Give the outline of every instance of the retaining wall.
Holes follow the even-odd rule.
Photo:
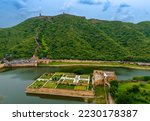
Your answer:
[[[0,64],[0,68],[4,68],[4,64]]]
[[[7,64],[4,66],[9,67],[36,67],[37,65],[37,63],[24,63],[22,64]]]
[[[51,89],[45,88],[35,89],[27,88],[26,91],[26,93],[37,94],[44,94],[51,95],[64,96],[73,97],[88,98],[94,98],[94,95],[92,91],[76,91],[72,90],[58,89]]]

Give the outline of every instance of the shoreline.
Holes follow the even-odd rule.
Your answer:
[[[66,64],[68,63],[64,64],[63,63],[61,64],[38,64],[37,67],[65,67],[76,66],[80,66],[84,67],[85,66],[100,67],[117,67],[126,68],[133,69],[146,70],[150,70],[150,66],[145,66],[147,67],[143,66],[132,65],[130,64],[131,65],[127,65],[119,64],[121,65],[117,64],[112,63],[114,64],[100,64],[102,63],[98,64],[91,64],[93,63],[89,64],[83,64],[85,63],[81,64]]]
[[[76,66],[80,66],[85,67],[85,66],[100,67],[114,67],[127,68],[131,69],[146,70],[150,70],[150,66],[144,66],[133,64],[124,63],[116,62],[89,62],[85,61],[84,63],[84,61],[78,62],[72,62],[74,61],[70,62],[66,62],[58,61],[57,62],[53,61],[51,62],[47,63],[49,64],[44,63],[40,63],[35,66],[34,64],[34,66],[28,65],[24,66],[26,65],[20,66],[22,65],[16,66],[4,66],[4,63],[2,67],[0,67],[0,69],[9,68],[18,68],[33,67],[67,67]]]

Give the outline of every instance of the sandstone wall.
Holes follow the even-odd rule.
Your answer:
[[[37,65],[37,63],[25,63],[23,64],[11,64],[5,66],[7,67],[36,67]]]
[[[58,89],[49,89],[45,88],[35,89],[27,88],[26,91],[26,93],[30,93],[41,94],[46,94],[57,95],[66,96],[73,97],[77,97],[86,98],[84,97],[89,98],[93,98],[94,96],[93,92],[91,91],[76,91],[72,90]]]
[[[4,64],[0,64],[0,68],[3,68],[4,66]]]

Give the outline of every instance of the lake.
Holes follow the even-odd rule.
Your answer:
[[[25,90],[27,86],[33,82],[33,81],[44,73],[49,72],[74,72],[72,71],[78,68],[82,68],[86,74],[89,74],[93,72],[93,70],[97,69],[98,70],[102,70],[115,71],[119,80],[129,80],[133,78],[131,77],[138,76],[143,76],[150,75],[150,70],[140,70],[124,68],[103,67],[34,67],[32,68],[17,68],[7,69],[4,71],[0,72],[0,103],[5,104],[80,104],[84,103],[82,100],[69,98],[65,97],[47,96],[40,95],[38,96],[30,95],[26,95]]]

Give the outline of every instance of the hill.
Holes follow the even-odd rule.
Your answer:
[[[92,19],[88,20],[84,17],[77,16],[65,14],[54,16],[42,16],[31,18],[23,22],[18,25],[11,28],[0,29],[0,58],[7,54],[11,54],[15,58],[30,58],[33,54],[38,56],[41,58],[64,59],[74,59],[95,60],[120,60],[137,61],[141,61],[146,62],[150,61],[150,22],[143,22],[136,24],[120,22],[121,21],[105,21]]]

